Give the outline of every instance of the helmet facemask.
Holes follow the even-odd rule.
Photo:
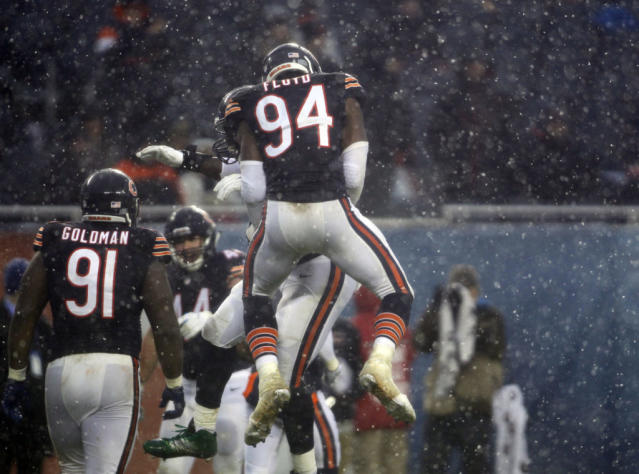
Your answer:
[[[188,271],[197,271],[203,266],[205,252],[211,241],[211,236],[206,237],[194,235],[183,238],[175,239],[170,242],[170,246],[173,260],[180,266]]]

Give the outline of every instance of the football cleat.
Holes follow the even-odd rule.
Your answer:
[[[217,453],[217,447],[216,434],[203,429],[196,431],[191,423],[188,428],[182,427],[178,430],[178,434],[171,438],[160,438],[146,441],[142,446],[145,452],[159,458],[166,459],[186,456],[206,459],[210,459]]]
[[[382,404],[394,419],[408,423],[414,422],[416,418],[415,412],[407,396],[401,393],[395,384],[392,379],[391,362],[382,357],[376,357],[374,352],[364,365],[359,376],[359,380],[364,389],[373,394]]]
[[[259,377],[259,400],[255,409],[251,415],[249,421],[245,435],[245,443],[251,446],[256,446],[259,442],[263,442],[269,434],[272,425],[278,415],[290,400],[290,391],[288,386],[282,378],[278,369],[274,371]]]

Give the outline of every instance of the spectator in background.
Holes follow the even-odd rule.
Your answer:
[[[488,60],[477,57],[469,57],[462,61],[455,86],[448,89],[434,106],[425,126],[426,142],[425,146],[429,156],[429,167],[436,169],[440,177],[433,198],[440,203],[451,202],[500,202],[517,196],[520,190],[512,186],[511,158],[516,149],[513,132],[510,128],[519,112],[516,98],[494,87],[493,67]]]
[[[425,431],[425,440],[421,473],[446,473],[451,466],[452,449],[460,449],[463,474],[490,474],[491,470],[490,454],[491,416],[493,394],[501,387],[503,380],[503,360],[506,343],[505,338],[503,316],[497,309],[478,300],[480,292],[479,275],[472,265],[456,265],[451,268],[446,286],[437,288],[433,300],[422,316],[414,333],[413,344],[418,351],[434,352],[435,360],[426,377],[424,408],[428,416]]]
[[[30,395],[31,405],[24,418],[18,425],[13,422],[0,409],[0,472],[11,473],[11,465],[15,461],[17,468],[17,474],[40,473],[44,457],[52,454],[52,447],[48,432],[44,404],[44,382],[43,375],[50,357],[49,346],[52,329],[43,317],[37,323],[33,342],[29,356],[29,364],[27,380]],[[10,321],[14,313],[21,279],[28,265],[28,261],[23,258],[14,258],[4,267],[4,295],[0,303],[0,381],[3,386],[7,379],[7,344]]]
[[[173,78],[176,70],[175,63],[180,55],[175,49],[175,42],[167,27],[167,20],[146,0],[117,0],[112,8],[110,20],[99,30],[94,46],[96,65],[94,72],[95,103],[105,121],[107,145],[119,146],[120,150],[119,156],[126,156],[139,147],[140,141],[154,142],[167,136],[169,123],[164,112],[174,94]],[[112,162],[101,165],[113,166]]]
[[[394,420],[376,398],[369,393],[366,393],[357,400],[354,419],[353,458],[354,472],[374,474],[401,474],[405,472],[408,453],[408,433],[406,424]],[[362,360],[367,360],[374,342],[373,325],[371,324],[375,317],[381,301],[369,290],[363,286],[353,295],[357,312],[352,321],[360,335],[360,351]],[[410,344],[410,333],[407,332],[405,337],[398,343],[392,362],[393,379],[402,393],[410,393],[410,369],[414,357],[414,353]]]

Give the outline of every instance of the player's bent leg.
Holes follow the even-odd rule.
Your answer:
[[[211,318],[209,318],[202,328],[202,334],[203,338],[212,344],[219,347],[228,348],[233,347],[244,339],[245,335],[243,314],[244,310],[242,299],[242,283],[240,280],[231,290],[228,296],[220,305]]]
[[[299,474],[315,473],[317,469],[314,452],[313,425],[313,404],[311,395],[303,384],[292,390],[292,395],[290,403],[284,411],[282,417],[287,438],[293,462],[293,471]]]
[[[333,239],[330,243],[328,256],[347,273],[375,292],[382,300],[379,312],[375,321],[375,341],[372,353],[363,368],[359,379],[364,388],[375,395],[393,417],[401,421],[411,422],[415,420],[415,413],[406,395],[402,394],[392,380],[391,361],[396,345],[403,336],[408,322],[413,296],[413,292],[402,268],[380,230],[372,222],[361,215],[348,199],[341,199],[339,203],[340,210],[334,210],[334,225],[331,234],[338,234],[339,238]]]

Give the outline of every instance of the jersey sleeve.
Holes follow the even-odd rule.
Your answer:
[[[153,257],[159,260],[163,263],[169,263],[170,261],[171,251],[167,240],[162,234],[156,233],[154,240],[154,244],[152,248],[152,253]]]
[[[235,249],[228,249],[222,251],[226,259],[229,271],[229,277],[241,277],[243,272],[246,257],[245,253],[239,250]]]
[[[34,252],[41,251],[43,247],[43,241],[44,241],[43,237],[45,229],[45,226],[40,226],[38,230],[35,235],[33,243],[33,248]]]
[[[351,97],[355,99],[360,103],[364,103],[366,97],[364,89],[361,85],[359,81],[356,77],[349,74],[343,74],[343,78],[345,94],[347,98]]]
[[[60,234],[61,230],[61,223],[55,221],[51,221],[44,225],[39,228],[35,235],[33,243],[33,251],[40,251],[44,254],[46,254],[47,250],[50,246],[53,239]]]

